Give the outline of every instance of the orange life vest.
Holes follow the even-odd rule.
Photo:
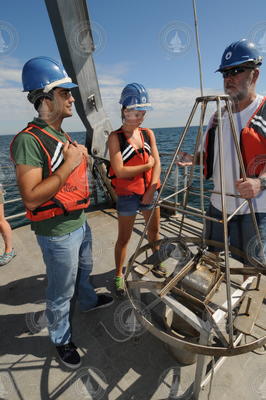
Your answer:
[[[87,163],[84,157],[84,159],[71,173],[63,186],[55,196],[32,211],[26,208],[26,217],[33,221],[40,221],[52,218],[62,214],[67,215],[72,211],[87,208],[89,204],[89,188],[87,170]],[[62,151],[65,144],[50,133],[36,125],[32,124],[29,124],[26,129],[17,134],[19,135],[25,133],[31,134],[38,142],[41,146],[48,161],[49,175],[50,177],[64,162]],[[12,145],[17,135],[16,135],[10,146],[11,154],[12,156]],[[68,140],[71,142],[70,138],[67,136]]]
[[[147,163],[151,152],[149,130],[141,127],[142,148],[137,149],[128,142],[126,138],[122,129],[121,128],[115,131],[114,131],[117,135],[120,145],[120,149],[123,161],[123,165],[130,166],[136,166]],[[132,178],[119,178],[115,175],[114,171],[111,166],[109,172],[109,177],[117,195],[127,195],[136,194],[143,195],[149,186],[151,182],[153,169],[152,168],[146,172],[139,174]],[[160,187],[160,182],[158,182],[157,189]]]
[[[265,96],[261,103],[240,133],[240,146],[244,164],[246,173],[248,177],[257,177],[265,167],[266,163],[266,98]],[[215,136],[215,132],[218,124],[216,119],[207,133],[205,144],[204,163],[204,173],[207,180],[212,176],[213,170],[214,146]]]

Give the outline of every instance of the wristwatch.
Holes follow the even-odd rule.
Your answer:
[[[266,176],[262,176],[264,177],[258,177],[259,181],[260,179],[260,184],[261,190],[266,190]]]

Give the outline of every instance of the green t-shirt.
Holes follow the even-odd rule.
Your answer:
[[[30,133],[19,133],[15,139],[12,146],[12,155],[16,165],[21,164],[30,165],[43,168],[43,179],[47,178],[49,175],[49,171],[46,154],[39,143]],[[72,212],[68,216],[62,215],[45,220],[36,222],[37,221],[31,221],[31,228],[37,235],[50,236],[61,236],[69,233],[81,227],[85,221],[86,217],[83,210],[77,210]],[[67,140],[64,134],[47,125],[44,121],[36,117],[32,122],[32,123],[43,128],[59,139],[64,142]]]

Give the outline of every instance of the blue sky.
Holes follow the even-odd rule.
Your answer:
[[[94,58],[105,108],[114,128],[119,126],[119,96],[123,86],[131,82],[140,82],[148,89],[154,109],[148,116],[145,125],[151,127],[184,126],[195,99],[199,94],[199,78],[195,39],[192,0],[137,0],[133,2],[128,0],[87,0],[96,46]],[[0,134],[13,134],[20,130],[34,114],[32,106],[27,102],[25,94],[21,92],[21,70],[26,60],[39,55],[45,55],[60,59],[45,5],[44,0],[2,0],[0,22]],[[221,93],[223,89],[221,75],[214,72],[219,65],[222,53],[227,45],[234,41],[244,37],[253,39],[260,47],[262,54],[266,55],[266,12],[265,0],[255,0],[254,4],[246,0],[226,0],[222,1],[212,0],[196,0],[197,7],[204,82],[204,94]],[[65,122],[64,129],[71,131],[84,130],[76,114]],[[266,95],[266,73],[263,65],[257,91]]]

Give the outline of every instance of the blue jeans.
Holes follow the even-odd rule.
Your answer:
[[[251,214],[236,215],[228,222],[228,234],[230,245],[244,252],[249,262],[253,259],[260,261],[265,262],[266,258],[266,213],[255,213],[255,214],[263,245],[263,254],[262,254],[257,238]],[[224,237],[223,224],[213,221],[207,220],[206,225],[206,239],[224,243]],[[211,203],[207,211],[206,215],[222,220],[223,216],[221,210],[216,209]],[[248,262],[241,257],[233,253],[233,257],[243,263]],[[220,251],[223,249],[209,245],[209,251]]]
[[[92,240],[90,226],[85,222],[83,226],[73,232],[60,236],[53,237],[37,235],[37,240],[42,252],[47,271],[48,285],[46,290],[48,327],[51,340],[56,345],[61,345],[69,343],[71,339],[70,310],[71,300],[77,297],[81,310],[87,310],[95,306],[97,302],[97,296],[90,282],[89,277],[92,270]]]

